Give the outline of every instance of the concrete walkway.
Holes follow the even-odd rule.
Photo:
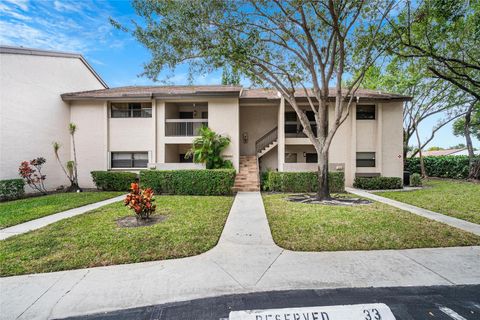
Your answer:
[[[480,236],[480,225],[470,222],[456,218],[445,215],[425,209],[391,199],[380,196],[367,191],[354,188],[348,188],[347,186],[346,191],[353,194],[376,201],[387,204],[394,207],[434,220],[438,221],[474,234]]]
[[[115,202],[122,201],[125,196],[124,195],[105,200],[91,204],[69,210],[50,215],[23,223],[6,228],[0,230],[0,240],[6,239],[15,235],[21,234],[44,227],[55,222],[81,214]]]
[[[189,258],[85,269],[61,272],[0,278],[0,307],[2,319],[50,319],[157,304],[230,294],[276,290],[353,287],[419,286],[463,284],[480,284],[480,247],[336,252],[294,252],[282,249],[275,245],[271,236],[260,193],[238,193],[218,244],[214,249],[203,254]]]

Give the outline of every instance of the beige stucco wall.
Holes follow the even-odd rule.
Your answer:
[[[46,158],[47,162],[44,167],[43,173],[47,175],[46,184],[49,189],[55,188],[61,185],[68,185],[68,182],[56,161],[52,149],[52,142],[57,141],[62,145],[60,156],[64,162],[70,159],[70,140],[67,127],[70,120],[69,105],[61,100],[61,93],[104,88],[101,84],[80,59],[17,54],[1,53],[0,59],[0,179],[18,178],[17,170],[21,161],[28,160],[41,156]],[[84,131],[91,127],[82,125]]]
[[[265,134],[277,126],[278,122],[277,120],[278,106],[240,106],[240,155],[255,155],[255,142]],[[248,138],[248,142],[244,143],[242,134],[247,132]]]
[[[399,102],[387,104],[383,106],[382,138],[382,174],[385,176],[390,176],[403,177],[403,126],[402,122],[403,116],[403,103]]]
[[[79,182],[82,187],[94,187],[91,177],[90,172],[97,170],[107,170],[109,160],[107,151],[108,147],[107,130],[108,132],[107,117],[107,103],[100,101],[79,101],[71,103],[71,121],[77,124],[78,131],[76,135],[76,142]]]
[[[208,118],[209,126],[211,129],[219,134],[229,136],[231,140],[229,147],[224,152],[224,158],[231,160],[234,166],[237,170],[239,169],[240,141],[239,133],[240,129],[239,98],[213,98],[208,100],[208,110],[209,114]]]
[[[151,118],[109,118],[109,143],[110,151],[114,152],[117,151],[145,151],[152,152],[154,147],[154,124]]]

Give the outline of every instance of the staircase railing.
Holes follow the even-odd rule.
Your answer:
[[[255,142],[255,150],[257,155],[260,152],[266,147],[272,143],[276,140],[277,140],[278,134],[278,127],[276,127],[271,130],[265,134]]]

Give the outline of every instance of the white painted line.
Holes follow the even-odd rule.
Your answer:
[[[396,320],[389,307],[382,303],[376,303],[374,304],[340,305],[336,306],[309,307],[276,309],[254,310],[232,311],[229,315],[229,320]]]
[[[440,306],[439,309],[441,311],[447,315],[451,318],[455,320],[468,320],[451,309],[443,306]]]

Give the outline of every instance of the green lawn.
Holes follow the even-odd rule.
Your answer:
[[[480,184],[476,184],[471,182],[450,180],[431,179],[422,181],[427,188],[421,190],[398,192],[382,192],[376,194],[389,198],[440,213],[468,221],[475,223],[480,224]]]
[[[5,202],[0,202],[0,229],[56,213],[78,207],[97,202],[118,196],[127,192],[83,192],[81,193],[61,193],[24,199]]]
[[[281,247],[292,250],[301,251],[329,251],[352,250],[394,249],[480,245],[480,237],[440,223],[379,203],[349,207],[345,206],[332,206],[296,203],[285,200],[288,195],[284,194],[264,194],[263,198],[267,215],[274,240]]]
[[[150,226],[133,228],[121,228],[117,226],[116,219],[134,214],[120,202],[106,206],[73,218],[63,220],[38,230],[0,241],[0,275],[5,276],[91,267],[184,257],[198,254],[206,251],[215,246],[219,238],[233,201],[233,197],[179,196],[157,196],[157,214],[167,215],[167,219],[161,223]]]

